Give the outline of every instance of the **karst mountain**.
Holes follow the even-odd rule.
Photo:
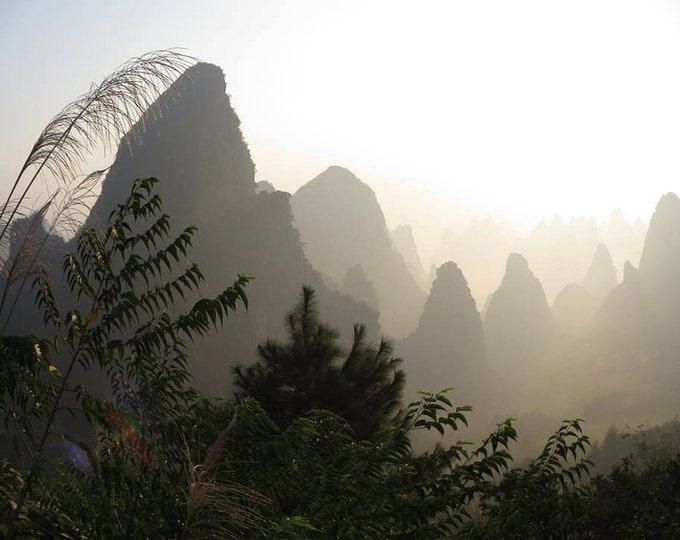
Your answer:
[[[448,387],[456,387],[456,399],[469,400],[475,398],[475,392],[479,391],[487,368],[487,361],[481,317],[461,269],[452,261],[439,266],[416,330],[398,344],[397,353],[405,358],[404,368],[407,373],[407,386],[412,398],[418,390],[433,389],[438,390]]]
[[[344,167],[332,166],[297,190],[291,201],[296,226],[299,230],[305,253],[313,266],[340,285],[349,269],[358,264],[376,288],[380,313],[380,323],[384,332],[391,337],[401,338],[414,330],[425,299],[425,293],[421,290],[412,276],[403,257],[393,246],[383,213],[372,189]]]
[[[231,104],[222,70],[214,65],[200,63],[188,69],[159,99],[123,139],[85,225],[98,227],[105,223],[111,211],[125,199],[135,178],[156,176],[160,181],[158,189],[163,201],[163,211],[171,217],[172,235],[191,225],[198,227],[188,259],[199,265],[206,279],[200,291],[203,296],[215,295],[230,285],[239,273],[256,278],[247,286],[248,310],[241,309],[214,336],[193,344],[192,369],[199,389],[214,393],[229,393],[231,389],[231,364],[254,359],[257,345],[268,337],[284,337],[284,315],[295,305],[303,284],[315,289],[323,317],[338,328],[348,343],[351,339],[353,322],[366,324],[373,339],[379,334],[376,312],[366,305],[340,293],[330,291],[305,256],[291,214],[290,195],[255,182],[255,166],[240,128],[240,121]],[[60,259],[53,267],[62,268]],[[67,248],[75,251],[73,242]]]
[[[490,361],[494,366],[513,369],[525,367],[538,360],[544,354],[546,345],[551,340],[554,327],[554,320],[540,282],[532,272],[526,259],[521,254],[511,253],[507,259],[505,273],[500,285],[489,300],[483,320]]]

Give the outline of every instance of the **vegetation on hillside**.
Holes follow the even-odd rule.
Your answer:
[[[250,277],[240,275],[221,293],[202,299],[203,276],[198,266],[187,262],[196,228],[190,226],[173,235],[154,178],[137,179],[101,229],[84,227],[63,257],[61,281],[55,283],[38,260],[49,234],[42,225],[53,198],[26,223],[16,218],[40,169],[49,169],[68,186],[80,157],[94,142],[120,133],[159,91],[163,81],[187,59],[161,53],[137,60],[72,105],[48,126],[19,176],[36,167],[17,202],[9,199],[0,213],[0,243],[4,266],[1,314],[11,290],[30,282],[45,328],[37,335],[13,335],[0,331],[0,538],[182,539],[199,538],[357,539],[518,538],[669,538],[680,535],[680,459],[676,444],[658,445],[658,439],[639,437],[632,450],[614,430],[593,453],[580,419],[563,421],[529,465],[512,469],[512,444],[519,437],[511,418],[501,422],[479,444],[456,439],[472,418],[472,407],[453,404],[451,391],[421,392],[414,402],[402,403],[405,375],[388,339],[369,345],[364,327],[356,323],[350,347],[341,347],[336,329],[322,322],[313,289],[303,287],[299,302],[286,318],[287,342],[268,339],[259,346],[257,363],[236,367],[235,400],[205,395],[193,388],[188,343],[220,329],[240,307],[247,308]],[[424,450],[413,446],[417,432],[431,432],[439,442]],[[613,467],[595,476],[589,454]],[[85,184],[77,184],[69,196],[76,198]]]
[[[193,294],[202,277],[195,265],[177,272],[195,231],[190,227],[175,239],[166,239],[168,221],[151,179],[135,181],[129,198],[113,213],[103,238],[89,228],[79,236],[78,251],[65,256],[64,274],[79,307],[65,312],[57,303],[44,276],[36,279],[36,297],[52,335],[48,338],[4,336],[2,340],[3,439],[13,439],[14,450],[7,449],[0,465],[2,533],[7,538],[55,537],[86,538],[446,538],[545,538],[634,536],[636,531],[653,530],[663,534],[677,529],[680,479],[676,455],[641,468],[626,464],[587,484],[589,442],[578,420],[566,422],[550,438],[540,456],[525,469],[510,470],[509,444],[518,437],[510,419],[502,423],[478,446],[462,442],[415,452],[411,437],[416,430],[452,433],[467,424],[470,407],[454,407],[446,393],[427,394],[385,419],[367,438],[357,437],[350,418],[317,407],[315,401],[287,410],[285,421],[272,416],[256,401],[245,395],[237,402],[207,397],[192,389],[184,341],[213,329],[240,303],[247,304],[243,275],[217,298],[198,300],[187,313],[173,314],[173,299]],[[339,351],[333,331],[319,322],[310,289],[304,291],[300,303],[289,316],[290,344],[267,342],[261,350],[277,353],[263,358],[290,359],[293,350],[311,366],[316,355],[322,353],[327,371]],[[382,373],[391,363],[357,338],[352,352],[369,373]],[[75,379],[75,369],[107,381],[107,393],[97,396]],[[293,369],[289,385],[309,384],[314,377],[327,382],[328,372]],[[82,439],[70,434],[86,425]],[[362,401],[362,392],[347,396]]]

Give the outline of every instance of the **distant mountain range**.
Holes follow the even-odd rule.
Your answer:
[[[322,319],[337,327],[348,344],[354,323],[366,323],[373,341],[383,332],[396,340],[396,353],[404,358],[409,393],[455,386],[462,401],[494,404],[496,414],[526,414],[542,424],[551,421],[551,414],[571,414],[602,422],[664,420],[680,411],[680,199],[672,193],[662,196],[646,232],[640,223],[630,225],[616,212],[605,227],[583,220],[566,223],[558,219],[540,225],[524,242],[490,218],[476,221],[464,234],[446,236],[442,249],[447,262],[425,274],[410,225],[389,231],[377,197],[369,186],[344,167],[331,166],[291,195],[277,190],[270,182],[255,182],[255,167],[229,98],[221,69],[208,63],[191,67],[160,100],[164,115],[154,122],[148,112],[124,138],[85,225],[100,228],[113,208],[125,199],[135,178],[153,176],[160,179],[159,190],[175,234],[189,224],[198,226],[189,260],[198,262],[207,280],[201,294],[211,296],[229,286],[239,272],[256,278],[246,287],[250,306],[225,322],[223,330],[192,345],[192,366],[198,388],[216,394],[231,393],[231,365],[253,361],[257,345],[267,338],[283,338],[285,314],[292,309],[304,284],[316,289]],[[24,295],[7,330],[40,334],[42,327],[30,295]],[[54,236],[46,244],[45,256],[50,267],[59,270],[64,251],[76,249],[75,243]],[[639,270],[629,261],[619,265],[622,254],[639,263]],[[14,225],[16,234],[29,223],[21,219]],[[62,300],[68,297],[65,287],[56,292]],[[616,273],[623,266],[622,281]]]
[[[606,223],[599,223],[592,219],[574,219],[566,221],[557,216],[536,225],[528,235],[519,232],[512,224],[499,221],[490,217],[473,220],[468,228],[460,232],[444,231],[442,242],[435,259],[439,261],[455,260],[468,277],[472,292],[478,303],[483,305],[502,279],[504,262],[511,252],[521,253],[530,262],[533,272],[540,280],[550,303],[567,283],[580,282],[593,259],[593,254],[600,244],[606,245],[615,268],[621,270],[625,260],[638,260],[642,251],[646,228],[639,220],[632,224],[627,223],[621,212],[616,209]]]
[[[230,103],[222,70],[216,66],[202,63],[191,67],[161,98],[163,117],[154,121],[148,112],[122,140],[115,159],[103,183],[101,192],[85,225],[97,227],[106,222],[111,211],[125,199],[135,178],[152,176],[160,179],[159,190],[163,200],[163,211],[170,215],[174,235],[188,225],[198,226],[190,259],[199,265],[207,280],[202,295],[214,295],[231,284],[239,272],[256,278],[246,287],[250,306],[225,322],[223,329],[210,338],[196,342],[192,356],[197,387],[213,393],[231,393],[231,364],[254,359],[257,345],[268,337],[284,337],[284,315],[294,307],[303,284],[315,288],[323,317],[339,328],[349,343],[354,322],[365,323],[374,339],[379,335],[378,314],[367,305],[326,287],[321,276],[305,257],[290,209],[290,195],[255,184],[254,164],[240,128],[240,122]],[[25,322],[15,321],[14,329],[29,329],[34,319],[27,307]],[[51,267],[61,268],[61,257]],[[63,248],[76,250],[72,242]]]
[[[397,338],[405,336],[414,329],[425,299],[425,294],[418,286],[401,254],[394,248],[381,208],[372,189],[345,168],[332,166],[297,190],[290,200],[296,226],[299,230],[305,253],[313,266],[340,285],[349,269],[359,264],[377,292],[381,326],[386,334]]]

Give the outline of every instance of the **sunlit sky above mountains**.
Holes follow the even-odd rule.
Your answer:
[[[63,106],[128,58],[156,48],[185,47],[188,54],[221,66],[257,168],[257,179],[270,181],[281,190],[293,191],[332,164],[346,166],[375,189],[391,226],[404,222],[431,228],[464,223],[471,212],[527,222],[554,215],[604,218],[617,206],[630,218],[648,219],[661,194],[680,189],[680,1],[626,0],[415,2],[375,1],[119,1],[113,2],[4,0],[0,5],[0,98],[3,110],[0,134],[0,179],[4,190],[13,179],[40,130]]]

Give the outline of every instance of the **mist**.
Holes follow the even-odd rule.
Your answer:
[[[204,292],[216,293],[221,276],[242,273],[257,278],[248,286],[249,308],[217,335],[193,344],[193,379],[200,389],[215,394],[231,394],[230,366],[254,360],[258,344],[284,335],[283,319],[303,285],[316,289],[321,314],[340,334],[342,343],[349,345],[353,323],[365,324],[372,340],[390,338],[407,374],[406,400],[417,396],[417,391],[454,387],[455,396],[474,407],[480,419],[480,434],[500,418],[516,417],[528,439],[540,437],[564,416],[587,418],[594,434],[603,434],[610,425],[655,425],[676,415],[674,345],[672,328],[680,308],[672,302],[678,256],[673,244],[677,197],[664,194],[647,227],[640,219],[630,223],[618,208],[605,220],[553,217],[529,226],[485,215],[459,217],[464,227],[439,229],[439,240],[427,245],[414,232],[434,226],[425,222],[405,223],[391,229],[373,187],[346,168],[332,164],[292,193],[278,190],[274,182],[256,181],[255,164],[228,95],[222,69],[202,62],[185,72],[157,103],[164,111],[159,119],[147,113],[122,141],[84,225],[103,223],[127,189],[127,178],[153,176],[163,179],[159,188],[167,213],[200,228],[193,255],[206,277]],[[7,327],[13,332],[36,331],[37,311],[25,294]],[[50,239],[46,267],[59,268],[58,260],[74,240]]]
[[[240,439],[229,439],[233,429],[262,429],[260,443],[300,430],[332,429],[316,439],[366,443],[366,455],[379,455],[380,439],[412,417],[419,433],[404,432],[410,457],[437,456],[438,444],[456,446],[463,437],[484,449],[495,432],[516,463],[530,463],[567,417],[575,438],[587,431],[594,446],[585,451],[604,475],[623,462],[621,432],[659,428],[677,456],[676,423],[680,407],[680,201],[677,195],[680,73],[674,67],[680,47],[680,10],[673,2],[576,2],[564,7],[531,1],[464,6],[433,2],[420,9],[399,2],[320,7],[315,3],[210,4],[181,18],[181,5],[172,3],[144,34],[145,3],[125,32],[140,31],[140,45],[163,38],[186,39],[187,51],[163,49],[131,61],[58,113],[89,86],[80,82],[114,67],[112,52],[75,51],[76,43],[63,43],[73,57],[50,68],[52,51],[26,75],[36,51],[18,48],[22,19],[37,8],[12,4],[0,19],[0,42],[17,53],[1,67],[11,82],[0,89],[7,120],[0,134],[0,193],[8,199],[0,213],[1,284],[0,322],[7,402],[38,409],[39,399],[14,398],[14,375],[47,363],[32,384],[46,390],[52,414],[1,412],[25,425],[0,431],[2,458],[27,474],[9,514],[14,527],[40,473],[9,443],[34,429],[45,433],[30,456],[63,458],[61,446],[46,444],[53,423],[90,454],[86,477],[98,468],[103,434],[138,414],[139,435],[118,437],[142,469],[155,458],[140,441],[185,428],[202,454],[215,457],[213,442],[248,461]],[[269,505],[281,495],[256,474],[243,474],[263,495],[257,504]],[[84,418],[61,418],[60,399],[73,391],[73,409],[83,404]],[[83,26],[84,36],[111,30],[121,14]],[[481,489],[458,506],[485,511]],[[113,359],[132,343],[135,347],[125,371]],[[242,426],[224,420],[232,408],[246,411]],[[166,453],[194,459],[186,441]],[[437,415],[446,405],[453,411],[446,432]],[[46,43],[55,38],[44,19],[36,19]],[[119,42],[113,48],[123,61],[132,44]],[[486,487],[504,485],[497,469]],[[126,249],[144,251],[112,264]],[[297,473],[298,455],[282,466]],[[234,53],[228,59],[206,35]],[[212,438],[202,440],[202,413]],[[146,347],[158,348],[145,368]],[[296,516],[293,504],[277,517]],[[63,384],[40,384],[64,374]],[[76,361],[86,346],[92,357]]]

